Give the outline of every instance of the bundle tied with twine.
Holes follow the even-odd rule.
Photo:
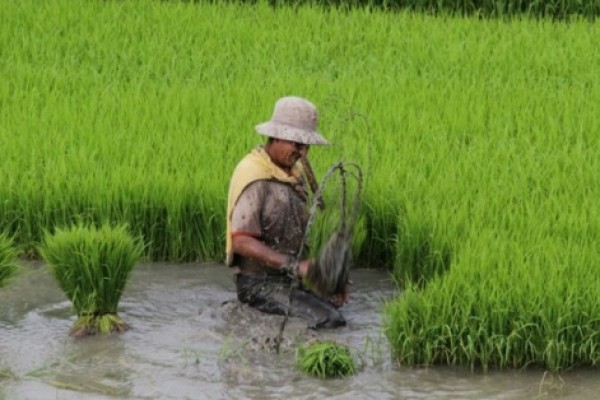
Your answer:
[[[341,179],[340,214],[339,226],[320,251],[315,264],[308,271],[306,278],[314,290],[323,296],[328,296],[343,293],[349,281],[350,271],[352,263],[352,242],[354,226],[356,221],[360,203],[360,197],[362,190],[362,172],[358,164],[339,162],[330,167],[315,192],[315,201],[311,209],[305,235],[305,241],[316,212],[317,207],[323,208],[322,195],[323,188],[335,172],[339,172]],[[347,180],[350,176],[357,180],[356,191],[352,207],[347,214],[347,205],[348,189]]]
[[[117,313],[118,304],[131,271],[141,256],[144,248],[142,238],[131,236],[126,225],[111,226],[106,223],[100,227],[90,226],[81,223],[66,229],[57,228],[54,233],[46,232],[43,243],[40,247],[40,253],[63,291],[72,303],[78,317],[69,334],[76,337],[89,335],[117,333],[130,329]]]

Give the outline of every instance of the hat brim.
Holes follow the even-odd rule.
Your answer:
[[[257,133],[270,137],[276,138],[309,145],[327,145],[328,143],[326,139],[319,133],[315,131],[309,131],[289,125],[273,121],[269,121],[255,126]]]

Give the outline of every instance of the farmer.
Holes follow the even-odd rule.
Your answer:
[[[309,328],[332,328],[345,325],[345,320],[337,308],[349,299],[346,292],[325,300],[301,286],[295,286],[289,294],[293,279],[303,279],[314,264],[312,259],[296,260],[305,233],[308,215],[307,202],[308,192],[300,158],[307,155],[310,145],[324,145],[328,143],[317,131],[317,109],[310,101],[297,97],[283,97],[276,102],[271,120],[256,126],[257,132],[268,137],[266,144],[257,146],[238,163],[232,175],[228,194],[226,261],[227,265],[235,268],[235,279],[238,299],[263,312],[284,315],[289,308],[289,315],[307,319]]]

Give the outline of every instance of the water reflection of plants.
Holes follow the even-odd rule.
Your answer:
[[[98,337],[99,340],[87,342],[85,346],[72,348],[62,353],[59,357],[49,360],[24,374],[25,379],[37,378],[48,385],[60,390],[67,390],[85,393],[98,393],[106,396],[127,397],[131,396],[132,385],[130,381],[133,371],[128,359],[124,355],[123,343],[115,341],[108,337]]]
[[[112,227],[106,224],[98,228],[79,224],[67,229],[58,229],[53,233],[47,233],[40,248],[40,253],[47,263],[61,288],[72,302],[78,317],[71,331],[71,335],[78,336],[94,334],[104,334],[127,331],[128,325],[117,315],[117,307],[130,273],[142,254],[143,244],[141,240],[132,237],[125,226]]]
[[[13,379],[15,378],[14,374],[10,371],[6,369],[0,368],[0,379]]]
[[[379,332],[371,334],[367,334],[363,347],[361,350],[361,362],[363,367],[367,365],[375,367],[380,367],[384,365],[389,354],[389,348],[387,339],[380,330]]]

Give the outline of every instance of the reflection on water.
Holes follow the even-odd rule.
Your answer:
[[[395,294],[393,286],[382,271],[357,270],[352,273],[354,284],[351,303],[343,308],[349,326],[330,331],[309,331],[301,320],[289,319],[284,331],[284,340],[278,355],[274,350],[274,341],[283,318],[261,314],[237,302],[230,272],[222,264],[147,264],[136,267],[120,303],[119,313],[133,329],[124,334],[108,337],[70,338],[68,332],[75,319],[71,306],[40,262],[29,264],[25,273],[0,292],[0,399],[257,399],[282,398],[307,399],[326,397],[347,399],[596,399],[600,384],[595,371],[576,371],[557,376],[538,371],[494,371],[486,373],[473,373],[463,368],[406,368],[397,366],[390,357],[389,346],[379,327],[381,302]],[[320,380],[303,375],[294,369],[295,347],[298,343],[326,337],[350,346],[362,370],[356,375],[342,380]]]

